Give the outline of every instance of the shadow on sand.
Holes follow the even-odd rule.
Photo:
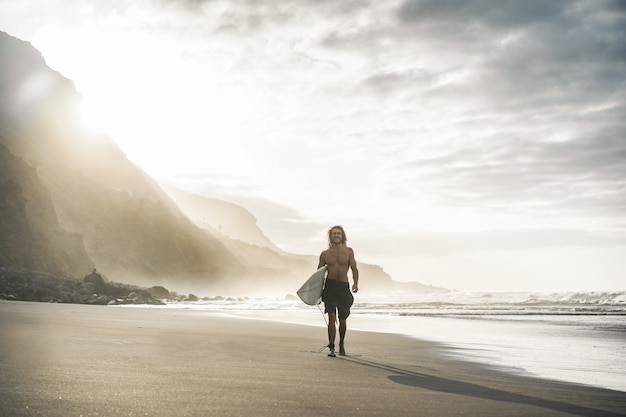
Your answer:
[[[502,402],[525,404],[585,417],[624,417],[626,414],[596,409],[578,405],[519,394],[509,392],[466,382],[452,380],[431,375],[414,372],[388,365],[374,362],[352,356],[342,358],[357,364],[385,370],[395,374],[388,377],[393,382],[404,385],[423,389],[467,396]]]

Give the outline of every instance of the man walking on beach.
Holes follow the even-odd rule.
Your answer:
[[[329,316],[328,331],[330,357],[335,357],[336,318],[339,318],[339,354],[345,356],[344,340],[347,328],[346,321],[350,313],[350,308],[353,304],[354,298],[350,291],[348,275],[348,270],[351,269],[353,281],[352,292],[357,293],[358,287],[359,273],[357,267],[353,250],[346,245],[347,239],[344,229],[340,226],[332,226],[328,232],[328,242],[329,248],[320,254],[318,269],[325,265],[327,266],[327,276],[322,298],[325,304],[325,309]]]

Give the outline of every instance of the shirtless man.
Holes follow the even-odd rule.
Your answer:
[[[353,281],[352,292],[357,293],[358,287],[359,273],[357,267],[353,250],[346,245],[347,238],[344,229],[340,226],[332,226],[328,232],[328,240],[329,248],[320,254],[318,269],[325,265],[327,266],[327,275],[326,284],[322,296],[329,318],[328,329],[329,348],[330,352],[328,356],[335,357],[336,318],[339,318],[339,354],[345,356],[344,340],[347,328],[346,321],[350,313],[350,308],[353,304],[354,298],[350,291],[348,275],[348,270],[351,269]]]

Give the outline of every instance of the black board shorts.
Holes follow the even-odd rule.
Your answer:
[[[322,294],[322,299],[325,305],[325,312],[329,314],[337,314],[340,320],[345,320],[350,314],[350,308],[354,302],[354,298],[349,287],[349,283],[330,279],[326,279],[325,287]]]

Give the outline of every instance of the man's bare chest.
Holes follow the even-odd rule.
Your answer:
[[[339,265],[347,265],[349,262],[349,253],[346,251],[331,250],[327,251],[325,259],[327,264],[330,265],[336,264]]]

